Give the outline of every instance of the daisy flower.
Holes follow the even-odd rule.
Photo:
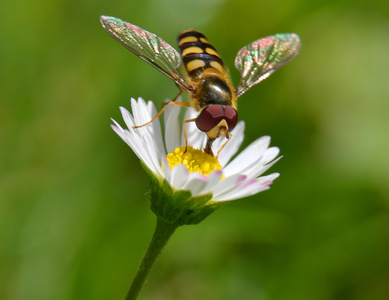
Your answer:
[[[131,98],[132,114],[126,109],[121,107],[121,112],[127,128],[123,128],[114,119],[112,127],[115,131],[131,148],[141,161],[152,180],[151,199],[151,209],[168,223],[176,223],[180,225],[198,223],[220,206],[228,201],[243,198],[267,190],[272,183],[279,175],[278,173],[260,176],[282,157],[276,158],[280,150],[276,147],[269,147],[271,137],[265,136],[257,139],[236,156],[244,137],[244,122],[240,121],[232,131],[232,136],[217,158],[202,152],[206,142],[206,135],[198,130],[194,122],[186,123],[186,129],[189,147],[185,150],[185,141],[183,135],[183,124],[179,117],[182,107],[178,105],[171,105],[164,113],[164,139],[159,119],[143,127],[133,129],[133,126],[146,124],[158,113],[152,101],[145,102],[141,97],[136,100]],[[213,152],[216,153],[225,142],[225,138],[217,138],[213,144]],[[193,108],[186,108],[184,119],[191,119],[196,117],[197,113]]]

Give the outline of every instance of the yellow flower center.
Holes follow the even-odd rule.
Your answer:
[[[187,150],[185,146],[178,147],[166,156],[171,169],[178,164],[182,164],[186,166],[190,172],[199,172],[204,175],[207,175],[216,170],[221,170],[222,168],[218,160],[213,156],[206,153],[202,150],[196,149],[188,145]]]

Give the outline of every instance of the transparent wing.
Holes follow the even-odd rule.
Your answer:
[[[187,82],[185,81],[186,75],[180,67],[181,58],[178,52],[169,44],[154,34],[147,31],[137,26],[114,17],[105,16],[101,16],[100,19],[103,26],[111,36],[132,52],[142,59],[150,64],[174,81],[185,90],[189,91],[191,88]]]
[[[234,64],[241,74],[240,81],[236,90],[237,97],[239,97],[246,92],[250,88],[269,76],[276,70],[284,65],[296,56],[300,48],[301,44],[299,36],[293,33],[291,34],[278,34],[260,39],[242,48],[238,53]]]

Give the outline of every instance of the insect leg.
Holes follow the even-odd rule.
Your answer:
[[[188,103],[182,102],[173,102],[171,101],[166,105],[148,122],[141,125],[133,126],[131,127],[134,129],[142,127],[147,125],[151,123],[157,119],[165,110],[169,105],[180,105],[185,107],[189,107],[192,106]]]
[[[228,135],[226,135],[227,140],[220,148],[217,153],[216,158],[218,158],[219,154],[221,151],[226,145],[230,140],[230,139],[232,136],[231,132],[230,134],[229,132]]]
[[[186,123],[195,121],[197,119],[195,118],[191,119],[189,119],[184,121],[183,123],[184,123],[183,127],[184,131],[185,145],[186,147],[184,153],[186,153],[188,145],[187,135],[186,130]]]

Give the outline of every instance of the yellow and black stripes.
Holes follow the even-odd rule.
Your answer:
[[[193,30],[188,30],[178,35],[178,43],[181,53],[182,59],[190,77],[200,77],[204,70],[208,68],[212,68],[217,70],[221,73],[224,73],[224,64],[220,56],[215,48],[211,45],[203,34],[197,31]]]

